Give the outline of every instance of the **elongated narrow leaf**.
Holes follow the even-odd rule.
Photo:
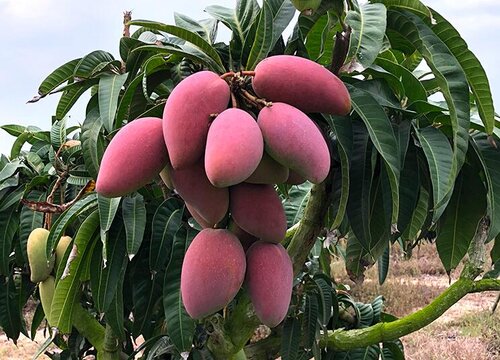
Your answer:
[[[75,70],[76,65],[80,62],[81,58],[77,58],[66,63],[62,65],[55,70],[43,80],[38,90],[39,95],[44,96],[48,94],[62,84],[67,81],[73,78],[74,68]]]
[[[350,232],[347,237],[346,257],[345,262],[346,266],[346,270],[351,280],[358,282],[362,282],[364,278],[364,274],[365,270],[374,264],[374,260],[363,247],[353,232]]]
[[[63,119],[66,114],[70,111],[73,106],[84,93],[90,88],[98,83],[98,79],[93,79],[89,80],[85,80],[75,84],[75,85],[62,93],[61,97],[57,106],[56,113],[56,119]]]
[[[306,183],[300,185],[294,186],[289,190],[283,204],[285,209],[285,213],[287,218],[287,223],[288,229],[294,225],[299,222],[302,217],[305,206],[309,198],[309,194],[312,184],[308,182],[304,182]]]
[[[117,108],[119,95],[123,85],[127,79],[128,75],[126,72],[126,74],[102,76],[99,81],[99,90],[98,94],[99,104],[99,111],[102,123],[108,132],[114,131],[114,121]]]
[[[306,294],[305,306],[304,313],[303,321],[304,335],[304,345],[305,349],[312,349],[314,343],[316,338],[316,333],[319,328],[318,326],[319,316],[319,307],[318,296],[315,294]]]
[[[60,148],[62,144],[66,141],[67,132],[66,125],[66,118],[62,119],[54,122],[54,123],[51,128],[50,136],[50,140],[52,145],[56,150]]]
[[[437,249],[441,260],[445,268],[449,272],[455,268],[466,254],[470,244],[476,233],[480,220],[484,216],[486,209],[486,192],[483,183],[472,166],[464,166],[455,186],[454,192],[446,210],[443,214],[438,231],[436,242]]]
[[[333,295],[332,291],[332,286],[331,282],[328,277],[324,276],[318,273],[313,279],[316,285],[319,296],[319,321],[322,326],[326,326],[328,323],[332,315]]]
[[[283,328],[283,332],[281,346],[281,350],[280,355],[283,360],[294,360],[298,359],[299,348],[300,342],[301,332],[300,321],[294,317],[290,317],[285,320]]]
[[[288,0],[269,0],[268,2],[272,11],[273,15],[273,39],[271,43],[271,49],[273,49],[278,40],[293,18],[295,14],[296,10],[292,3]]]
[[[80,284],[81,284],[81,276],[84,265],[91,255],[92,250],[99,233],[99,214],[95,210],[81,225],[75,237],[72,253],[72,257],[67,268],[57,283],[53,298],[50,317],[54,326],[58,328],[61,333],[66,334],[70,332],[72,327],[72,318],[73,308],[78,300]]]
[[[432,18],[432,14],[429,8],[423,4],[420,0],[373,0],[370,2],[376,3],[380,3],[384,4],[388,8],[396,8],[408,10],[418,14],[422,17],[427,18]]]
[[[165,319],[170,339],[180,353],[190,351],[192,344],[195,327],[195,322],[187,313],[182,302],[180,288],[180,281],[182,265],[185,253],[191,241],[196,234],[193,230],[182,227],[175,234],[173,241],[172,250],[169,263],[166,268],[163,291],[163,303],[165,314]]]
[[[400,186],[400,208],[397,225],[400,233],[404,232],[411,220],[413,212],[417,205],[420,183],[420,176],[418,164],[417,153],[415,146],[411,145],[406,153],[406,157],[404,160],[404,165],[401,173]]]
[[[111,62],[116,59],[109,53],[101,50],[96,50],[86,55],[79,61],[74,70],[74,76],[78,78],[87,79],[91,77],[95,70],[97,68],[103,63],[107,63]]]
[[[9,257],[11,253],[12,249],[14,236],[19,226],[19,213],[17,210],[17,206],[13,206],[1,212],[0,213],[0,275],[8,276],[10,272],[10,266]]]
[[[265,58],[272,49],[273,35],[273,12],[267,0],[263,5],[260,15],[255,35],[253,38],[253,43],[246,64],[246,68],[249,70],[253,70],[258,63]],[[247,42],[248,38],[244,40]]]
[[[121,339],[125,339],[124,317],[124,304],[123,283],[124,281],[122,276],[120,279],[116,289],[115,295],[108,309],[105,313],[106,322],[110,325],[116,335]]]
[[[497,148],[492,146],[487,136],[483,134],[477,134],[472,137],[472,144],[482,165],[487,184],[488,192],[487,203],[488,201],[488,209],[487,213],[490,219],[490,226],[487,240],[490,240],[496,238],[500,232],[500,142],[493,139],[496,142]]]
[[[126,243],[127,253],[130,260],[137,254],[142,243],[146,226],[146,209],[143,196],[139,194],[134,194],[134,195],[123,198],[122,207],[122,213],[126,234]]]
[[[0,326],[7,336],[7,338],[12,339],[16,344],[22,329],[21,313],[18,306],[19,302],[19,294],[12,276],[0,277]]]
[[[101,240],[104,246],[103,250],[103,254],[104,262],[106,265],[107,257],[107,247],[106,249],[107,241],[107,234],[112,224],[117,212],[121,199],[121,197],[115,198],[107,198],[99,194],[98,193],[97,197],[100,221],[100,232]]]
[[[383,255],[378,258],[378,276],[379,284],[382,285],[385,281],[387,277],[389,271],[390,257],[390,248],[388,245],[384,251]]]
[[[388,15],[388,27],[397,32],[409,41],[413,43],[422,55],[431,69],[440,87],[449,109],[453,133],[453,149],[452,168],[446,193],[451,193],[455,179],[465,160],[468,145],[470,118],[469,90],[466,77],[459,62],[442,41],[417,15],[403,10],[399,11],[389,10]],[[439,206],[444,207],[449,197],[448,195]]]
[[[182,204],[178,199],[171,198],[164,201],[158,208],[153,218],[152,227],[152,231],[149,261],[150,259],[150,270],[155,273],[161,270],[166,264],[170,256],[172,244],[175,234],[181,226],[182,210]]]
[[[6,196],[4,197],[0,203],[0,212],[2,212],[8,210],[8,209],[16,204],[19,204],[20,200],[24,197],[25,190],[22,185],[18,187],[18,188],[12,191]]]
[[[49,259],[54,250],[56,245],[59,240],[64,234],[65,229],[74,221],[76,220],[78,216],[88,211],[93,211],[98,207],[97,200],[97,194],[94,193],[89,195],[83,199],[77,202],[57,218],[57,219],[52,225],[47,241],[47,245],[46,254]]]
[[[25,261],[28,262],[27,255],[27,240],[29,235],[33,229],[42,227],[43,225],[44,214],[40,212],[34,211],[26,207],[22,207],[20,214],[19,238],[22,255]],[[45,197],[45,193],[38,191],[33,191],[27,196],[27,200],[34,201],[42,201]]]
[[[476,105],[485,128],[486,133],[492,134],[495,124],[494,114],[495,114],[492,96],[488,78],[480,62],[477,58],[468,48],[467,44],[463,39],[455,28],[444,18],[436,11],[432,10],[432,14],[437,23],[431,27],[434,32],[445,44],[461,65],[475,99]]]
[[[191,43],[198,48],[204,53],[210,57],[218,66],[217,70],[224,73],[224,68],[223,63],[217,51],[204,39],[198,34],[176,26],[163,24],[162,23],[144,20],[135,20],[131,22],[130,21],[130,25],[145,26],[144,27],[154,30],[162,31],[171,34],[187,41]]]
[[[349,92],[350,92],[353,109],[357,112],[367,127],[370,137],[375,147],[385,161],[388,168],[388,172],[392,195],[392,214],[391,219],[392,223],[396,223],[399,210],[399,182],[401,165],[399,155],[399,144],[397,140],[391,123],[384,110],[368,92],[348,85]]]
[[[401,237],[404,241],[411,241],[415,240],[418,234],[425,222],[429,209],[429,193],[424,187],[420,187],[418,201],[409,223],[407,227],[402,234]]]
[[[447,138],[441,131],[431,127],[427,127],[416,132],[425,155],[429,168],[431,178],[434,208],[433,218],[435,222],[442,214],[443,208],[439,209],[439,204],[443,202],[447,195],[449,190],[450,178],[452,177],[453,155],[452,150]]]
[[[382,49],[384,36],[386,27],[386,7],[381,4],[375,4],[367,3],[359,6],[359,11],[353,10],[348,11],[345,21],[352,29],[350,40],[349,55],[350,63],[346,66],[349,72],[354,70],[361,71],[372,64]]]
[[[100,164],[104,151],[104,139],[101,131],[103,127],[100,118],[97,108],[88,113],[82,126],[81,140],[82,152],[85,165],[86,168],[93,179],[97,179]]]
[[[92,292],[96,308],[100,313],[107,312],[116,294],[119,283],[123,281],[127,262],[126,253],[126,247],[123,240],[124,236],[124,226],[117,218],[110,230],[107,252],[108,260],[105,264],[102,255],[103,251],[98,251],[98,247],[93,253],[90,271]]]

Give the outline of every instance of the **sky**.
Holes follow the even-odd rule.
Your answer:
[[[122,22],[122,14],[124,10],[133,10],[133,19],[147,19],[173,24],[173,13],[178,12],[199,20],[209,16],[202,11],[205,7],[215,4],[230,7],[234,6],[236,0],[194,0],[182,1],[132,0],[110,1],[90,0],[80,1],[54,0],[0,0],[0,30],[4,34],[0,52],[0,125],[9,124],[34,125],[49,131],[51,117],[55,112],[58,99],[57,95],[49,96],[33,104],[25,103],[36,95],[39,84],[49,73],[64,63],[98,49],[107,51],[119,58],[118,47],[123,27]],[[443,15],[456,27],[483,65],[489,78],[495,103],[500,105],[500,68],[497,63],[500,56],[500,0],[424,0],[423,2]],[[81,123],[84,119],[84,107],[88,99],[85,94],[69,114],[71,124]],[[14,138],[0,129],[0,153],[9,154]]]

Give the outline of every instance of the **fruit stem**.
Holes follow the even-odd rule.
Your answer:
[[[264,99],[259,98],[251,94],[251,93],[244,89],[240,89],[242,96],[257,106],[268,107],[272,106],[272,102],[269,102]]]
[[[232,107],[235,108],[239,108],[238,103],[238,101],[233,91],[231,91],[231,97]]]
[[[254,77],[256,73],[254,72],[256,71],[240,71],[240,74],[244,76],[247,76]]]
[[[226,80],[228,78],[236,76],[234,75],[236,74],[232,71],[230,71],[225,73],[220,76],[221,79]]]

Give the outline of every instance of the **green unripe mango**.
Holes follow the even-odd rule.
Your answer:
[[[52,275],[47,278],[39,284],[39,291],[42,307],[49,325],[52,325],[50,317],[51,309],[52,302],[55,290],[55,279]]]
[[[69,245],[71,244],[72,238],[68,236],[64,236],[62,237],[61,237],[57,245],[55,252],[56,255],[55,260],[55,266],[56,272],[59,267],[61,263],[64,259],[64,256],[67,250]]]
[[[292,3],[297,10],[306,15],[311,15],[318,9],[321,4],[321,0],[291,0]]]
[[[54,266],[55,259],[53,255],[50,259],[47,259],[46,252],[46,248],[49,231],[42,228],[35,228],[30,234],[27,241],[27,252],[29,265],[31,273],[30,280],[34,283],[38,283],[48,278]]]

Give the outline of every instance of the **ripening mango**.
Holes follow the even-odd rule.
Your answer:
[[[171,176],[175,189],[182,198],[209,224],[215,224],[221,221],[225,216],[228,210],[229,204],[229,193],[227,188],[218,188],[212,185],[208,179],[205,172],[203,162],[199,162],[183,169],[171,170]]]
[[[299,11],[305,15],[310,15],[316,11],[319,7],[321,4],[322,0],[291,0],[295,8]]]
[[[277,184],[284,183],[289,177],[289,169],[282,165],[276,161],[264,151],[262,158],[254,172],[245,180],[245,182],[257,184]]]
[[[72,238],[68,236],[65,236],[61,237],[56,247],[55,254],[55,266],[56,272],[64,257],[64,256],[68,248],[72,241]]]
[[[245,280],[245,284],[257,316],[264,324],[270,327],[274,327],[281,323],[286,316],[289,306],[291,298],[293,283],[293,268],[291,260],[285,248],[280,244],[265,243],[260,241],[253,244],[248,250],[246,254],[247,258],[247,270]]]
[[[324,67],[310,60],[301,57],[288,55],[277,55],[262,60],[255,69],[255,74],[252,84],[254,90],[257,95],[270,101],[287,103],[307,113],[324,113],[338,115],[347,115],[351,109],[350,96],[346,87],[340,79]]]
[[[164,109],[163,118],[163,134],[173,169],[180,169],[192,165],[201,159],[204,152],[209,126],[213,119],[212,115],[223,112],[229,103],[230,93],[228,84],[215,73],[208,71],[201,71],[188,76],[177,85],[169,96]]]
[[[53,276],[49,276],[48,278],[43,281],[39,283],[39,293],[40,299],[45,316],[49,325],[53,325],[50,318],[52,302],[55,290],[55,279]]]
[[[231,108],[220,113],[210,126],[206,143],[205,158],[205,168],[207,176],[213,185],[219,187],[225,187],[240,183],[249,177],[256,169],[262,157],[264,145],[260,129],[253,117],[245,111],[235,108]]]
[[[263,135],[265,144],[266,150],[272,157],[283,165],[289,168],[313,183],[317,184],[323,181],[329,173],[330,167],[330,155],[328,147],[322,134],[314,122],[305,114],[293,106],[283,103],[273,103],[273,105],[262,109],[259,113],[258,118],[258,123]]]
[[[245,252],[246,252],[251,245],[259,240],[259,239],[245,231],[234,222],[234,220],[231,220],[228,226],[228,230],[232,232],[238,239],[242,245]]]
[[[193,206],[186,202],[185,201],[185,205],[191,215],[196,222],[203,228],[211,228],[216,225],[214,224],[216,223],[210,223],[201,216],[193,207]]]
[[[48,278],[54,266],[55,258],[53,255],[50,259],[47,258],[46,253],[47,240],[49,235],[49,231],[43,228],[35,228],[30,234],[27,241],[27,249],[28,261],[31,273],[30,278],[33,283],[38,283]]]
[[[96,183],[96,192],[106,197],[117,197],[126,195],[142,187],[152,180],[166,165],[168,161],[168,156],[162,133],[162,122],[160,118],[147,117],[132,121],[117,132],[106,149],[102,159]]]
[[[287,227],[287,220],[281,200],[272,185],[264,184],[259,184],[241,183],[230,188],[230,210],[232,218],[237,225],[245,231],[254,236],[264,241],[278,243],[284,239]]]
[[[305,182],[307,179],[297,173],[297,172],[290,170],[289,173],[289,175],[285,183],[291,185],[299,185]]]
[[[244,281],[246,266],[245,254],[239,241],[230,231],[223,229],[204,229],[195,237],[186,252],[181,271],[181,290],[182,300],[188,314],[195,319],[199,319],[216,312],[225,307],[236,295]]]

